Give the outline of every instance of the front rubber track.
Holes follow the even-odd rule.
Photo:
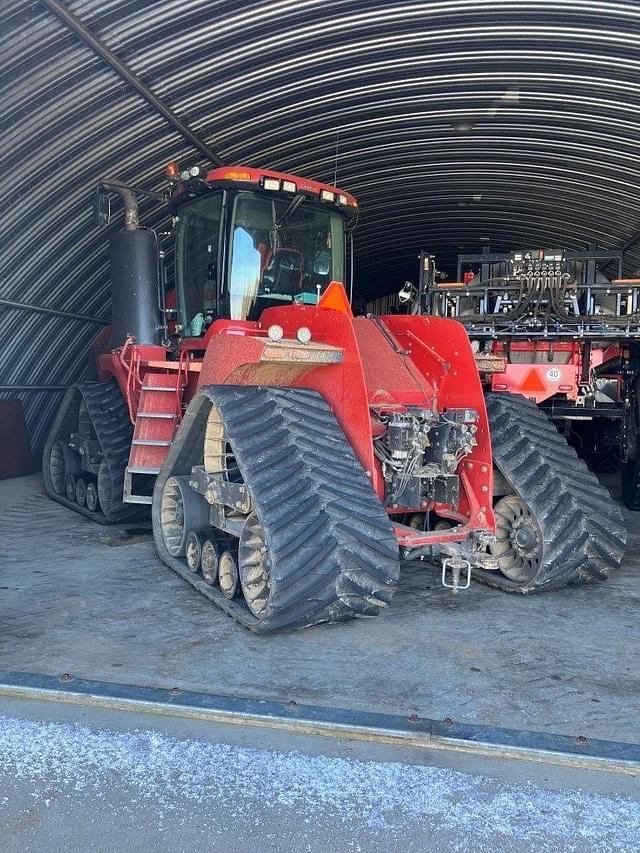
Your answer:
[[[153,521],[155,540],[162,559],[233,617],[257,633],[374,615],[389,604],[398,582],[399,554],[392,524],[328,404],[316,391],[249,386],[208,386],[201,389],[189,407],[154,490]],[[193,464],[202,464],[203,430],[212,404],[218,408],[232,449],[265,534],[270,552],[272,601],[265,615],[257,620],[240,597],[230,601],[189,571],[181,560],[171,557],[164,546],[159,521],[159,508],[163,485],[169,476],[189,473]]]
[[[575,451],[536,405],[523,396],[504,393],[490,393],[486,398],[493,452],[494,464],[533,512],[543,536],[543,557],[537,575],[525,585],[510,581],[498,572],[476,571],[475,576],[487,583],[507,591],[526,593],[538,592],[573,584],[605,580],[611,571],[619,567],[624,553],[627,533],[620,508]]]
[[[67,390],[45,443],[43,454],[43,478],[46,491],[49,497],[67,507],[103,525],[143,524],[149,518],[149,507],[123,503],[124,474],[130,452],[133,430],[126,403],[116,381],[76,383]],[[67,440],[72,432],[77,432],[77,415],[81,401],[85,402],[89,416],[103,455],[107,462],[111,483],[112,504],[110,513],[93,512],[67,499],[65,495],[57,494],[52,487],[49,475],[49,455],[56,440]]]

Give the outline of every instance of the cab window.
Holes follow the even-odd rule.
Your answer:
[[[180,212],[177,230],[176,254],[178,291],[177,296],[178,309],[185,336],[198,336],[202,333],[207,316],[215,313],[217,306],[218,267],[220,256],[220,225],[222,205],[222,193],[213,193],[183,207]]]

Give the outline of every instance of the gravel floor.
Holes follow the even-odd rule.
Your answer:
[[[640,834],[640,805],[634,797],[547,786],[540,780],[545,771],[536,766],[528,769],[531,778],[515,782],[455,769],[397,762],[365,760],[281,749],[270,749],[209,740],[179,738],[158,730],[118,730],[64,722],[40,721],[8,716],[0,717],[0,825],[3,853],[30,851],[165,851],[174,850],[261,853],[268,851],[365,851],[369,853],[388,851],[577,851],[637,851]]]

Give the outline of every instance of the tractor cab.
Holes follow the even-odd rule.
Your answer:
[[[314,304],[331,281],[345,282],[346,230],[357,214],[357,202],[351,195],[333,187],[291,175],[243,167],[215,169],[204,176],[195,168],[173,179],[174,190],[169,203],[176,225],[175,303],[177,327],[183,337],[199,337],[215,319],[258,320],[264,308],[291,303]]]

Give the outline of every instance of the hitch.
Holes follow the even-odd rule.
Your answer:
[[[444,587],[452,590],[455,595],[460,590],[465,590],[469,588],[471,583],[471,564],[468,560],[458,557],[449,556],[442,559],[442,571],[441,580]],[[447,569],[450,569],[451,579],[450,583],[447,579]],[[465,578],[464,583],[460,583],[461,576]]]

